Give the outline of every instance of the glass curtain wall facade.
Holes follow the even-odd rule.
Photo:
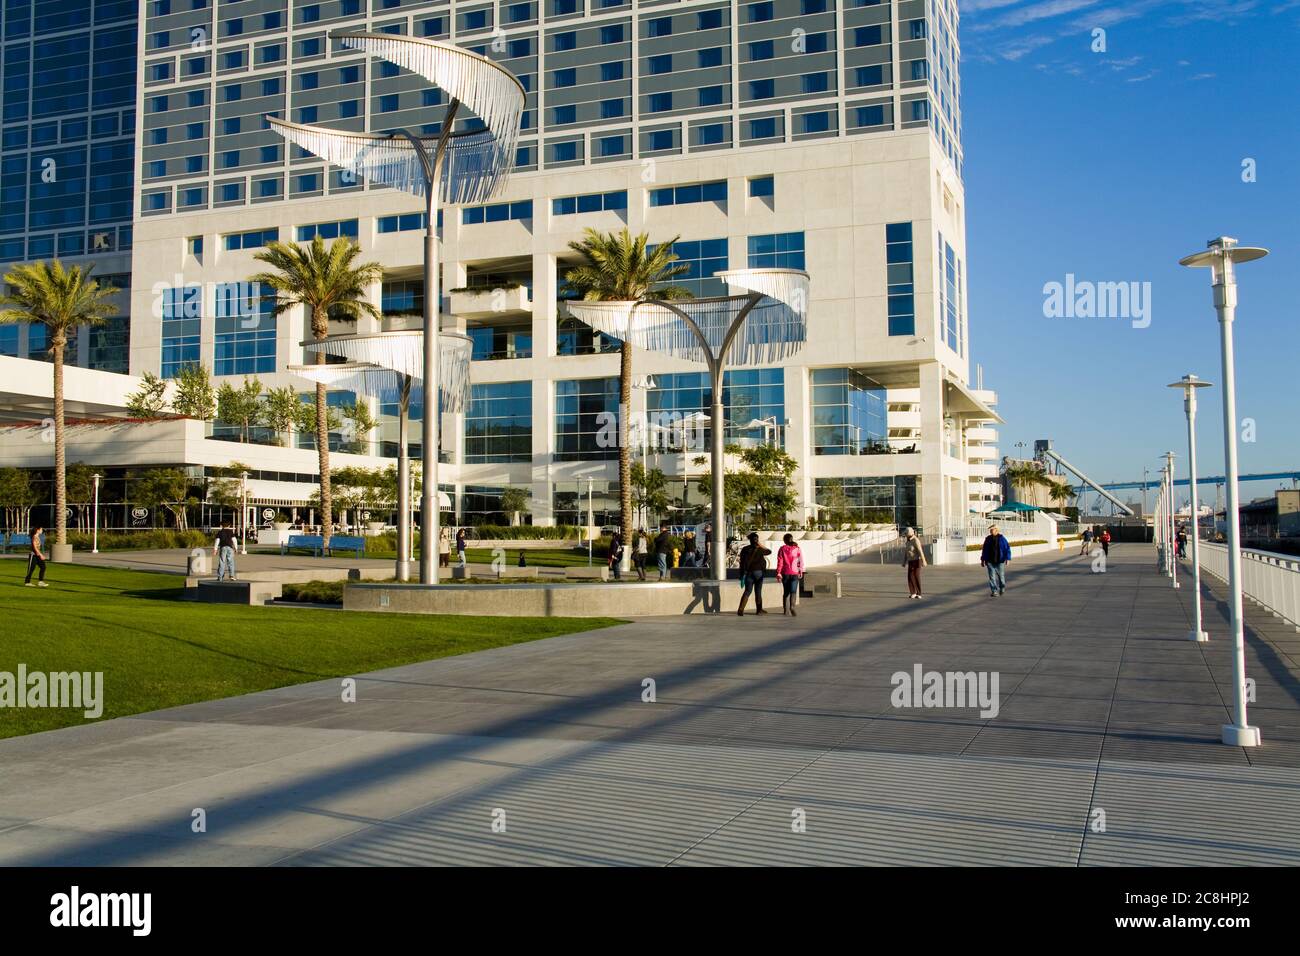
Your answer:
[[[74,262],[130,252],[133,244],[138,0],[3,0],[0,7],[2,126],[0,130],[0,270],[24,261],[60,258]],[[84,329],[70,339],[65,364],[123,372],[128,361],[124,341],[128,320],[123,314],[98,330]],[[48,358],[43,328],[11,341],[0,340],[0,353],[37,359]],[[127,256],[118,256],[96,278],[124,290],[130,279],[116,271],[129,264]]]

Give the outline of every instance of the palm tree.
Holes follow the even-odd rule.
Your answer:
[[[1068,500],[1073,494],[1073,487],[1068,481],[1050,478],[1049,477],[1047,487],[1050,500],[1059,505],[1059,510],[1063,510]]]
[[[1046,484],[1048,480],[1038,465],[1034,462],[1018,462],[1006,464],[1004,471],[1006,477],[1017,492],[1026,492],[1038,486]]]
[[[684,264],[674,265],[677,259],[673,249],[677,236],[648,250],[648,237],[644,232],[633,238],[626,227],[617,233],[602,233],[588,227],[582,240],[570,242],[570,249],[582,257],[583,263],[565,272],[565,283],[585,301],[647,301],[691,298],[691,291],[668,281],[689,272],[689,267]],[[633,520],[631,458],[627,435],[632,385],[632,355],[630,343],[621,344],[620,379],[619,450],[620,519],[622,541],[631,544]]]
[[[354,321],[362,316],[380,318],[382,313],[367,299],[370,286],[382,280],[384,270],[378,262],[356,263],[361,251],[359,245],[349,238],[339,238],[327,246],[318,234],[308,246],[273,241],[253,257],[272,270],[252,275],[248,281],[264,284],[276,293],[275,315],[280,315],[299,305],[307,309],[312,336],[317,339],[327,338],[330,317]],[[316,385],[316,434],[320,479],[320,501],[324,544],[328,546],[332,532],[332,506],[329,463],[329,422],[325,384]],[[317,364],[324,364],[327,360],[325,353],[316,353]]]
[[[101,286],[90,277],[94,266],[81,267],[74,265],[67,269],[56,259],[52,262],[38,262],[15,267],[5,278],[9,290],[0,299],[0,324],[13,322],[42,323],[47,329],[53,362],[55,470],[56,545],[61,548],[67,545],[67,528],[64,419],[63,363],[69,335],[82,325],[100,325],[119,310],[107,300],[118,291],[110,286]]]

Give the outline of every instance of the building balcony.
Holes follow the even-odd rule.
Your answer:
[[[452,289],[450,293],[450,310],[452,314],[465,319],[478,319],[531,314],[532,308],[530,290],[522,284],[506,284],[497,286],[487,286]]]

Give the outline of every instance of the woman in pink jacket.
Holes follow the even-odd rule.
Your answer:
[[[804,560],[801,550],[794,540],[792,535],[788,533],[783,538],[784,544],[778,551],[776,572],[783,589],[783,614],[796,615],[796,601],[800,582],[805,570]]]

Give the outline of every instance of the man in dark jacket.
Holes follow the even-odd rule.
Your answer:
[[[664,580],[668,575],[668,560],[672,549],[670,539],[669,525],[663,523],[657,536],[654,541],[654,551],[657,562],[659,574],[659,580]]]
[[[989,533],[984,540],[981,555],[981,564],[987,571],[991,598],[1003,594],[1005,590],[1005,566],[1011,559],[1011,551],[1009,543],[1000,533],[997,526],[993,525],[989,529]]]
[[[759,536],[755,531],[748,535],[749,544],[741,549],[739,557],[739,566],[744,589],[738,608],[738,615],[743,615],[751,590],[754,594],[756,614],[767,614],[762,605],[761,590],[766,564],[765,557],[772,552],[759,544]]]

